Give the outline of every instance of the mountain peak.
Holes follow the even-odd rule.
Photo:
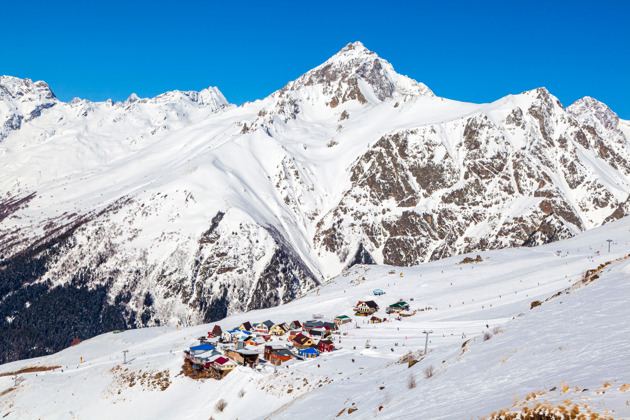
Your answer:
[[[43,81],[38,81],[34,82],[29,78],[22,79],[12,76],[2,75],[0,78],[0,100],[17,101],[26,101],[30,102],[35,101],[47,102],[56,101],[56,97],[48,85],[48,84]]]
[[[391,64],[366,48],[360,41],[348,44],[337,53],[321,65],[306,73],[296,80],[288,84],[280,92],[281,96],[290,91],[296,91],[314,87],[319,87],[324,95],[327,105],[333,108],[341,104],[352,100],[356,100],[363,104],[370,103],[379,103],[395,96],[434,96],[430,89],[425,85],[407,77],[396,73]]]
[[[352,57],[369,55],[377,57],[376,53],[369,50],[364,46],[364,44],[359,41],[352,42],[354,43],[349,43],[344,47],[329,60],[330,61],[336,58],[345,57]]]
[[[605,104],[589,96],[585,96],[567,107],[567,111],[579,120],[584,121],[586,120],[597,121],[603,125],[607,129],[616,129],[619,122],[619,116]]]

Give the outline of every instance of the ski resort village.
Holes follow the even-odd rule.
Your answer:
[[[314,319],[303,322],[297,320],[277,324],[269,320],[253,324],[247,321],[235,328],[224,332],[220,325],[215,325],[206,337],[198,337],[199,344],[184,351],[185,363],[191,366],[187,370],[192,378],[208,375],[219,380],[238,365],[261,369],[267,363],[277,366],[294,359],[301,360],[318,357],[322,353],[335,351],[335,341],[340,349],[342,336],[348,336],[348,328],[342,328],[345,324],[352,323],[353,319],[346,315],[338,315],[332,322],[323,320],[322,314],[312,314]],[[388,318],[380,318],[374,315],[380,307],[373,301],[368,301],[359,301],[353,310],[358,318],[350,328],[360,328],[358,322],[374,324],[388,321]],[[409,312],[409,305],[401,299],[387,307],[387,314],[396,314],[396,320],[400,321],[401,317],[412,316],[415,312]],[[374,294],[379,296],[384,293],[379,289],[375,289]],[[365,344],[366,350],[371,347],[368,339]],[[399,346],[398,341],[393,346]]]

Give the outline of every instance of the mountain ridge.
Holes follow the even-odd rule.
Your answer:
[[[173,91],[145,100],[133,95],[124,102],[56,101],[32,120],[12,108],[11,115],[0,108],[0,121],[22,117],[20,127],[9,130],[0,142],[0,187],[5,193],[0,203],[0,267],[10,298],[0,299],[0,318],[7,343],[16,337],[21,319],[29,318],[33,310],[26,302],[54,307],[58,287],[84,294],[97,289],[102,312],[94,311],[79,332],[69,327],[51,350],[75,337],[97,334],[103,313],[112,314],[111,325],[139,326],[205,323],[231,314],[288,302],[359,260],[406,266],[467,252],[551,242],[626,216],[630,209],[630,129],[604,105],[586,98],[566,109],[544,88],[505,97],[489,104],[470,104],[437,97],[425,85],[395,73],[392,66],[358,43],[349,44],[332,58],[266,98],[237,107],[228,104],[216,87],[197,93]],[[25,350],[34,346],[25,342],[22,350],[1,349],[5,359],[42,354]]]

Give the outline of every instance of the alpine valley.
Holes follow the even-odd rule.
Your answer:
[[[148,100],[132,95],[125,102],[58,101],[46,82],[0,76],[0,363],[50,354],[69,346],[74,338],[86,339],[107,331],[147,326],[198,325],[247,311],[277,306],[293,300],[358,263],[410,266],[472,252],[543,244],[566,239],[630,214],[630,122],[622,120],[604,104],[588,96],[565,108],[545,87],[502,98],[490,104],[463,103],[435,96],[428,86],[396,73],[391,65],[357,41],[265,99],[239,106],[229,104],[217,87],[195,92],[171,91]]]

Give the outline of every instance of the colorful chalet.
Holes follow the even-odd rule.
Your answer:
[[[255,351],[247,349],[226,349],[225,354],[227,357],[235,361],[237,364],[245,366],[253,366],[258,363],[259,353]]]
[[[233,361],[226,357],[221,355],[216,355],[209,359],[210,367],[224,374],[236,368],[237,364]]]
[[[319,352],[315,348],[309,347],[308,348],[300,349],[298,351],[299,356],[306,358],[314,358],[319,356]]]
[[[386,308],[386,312],[390,313],[395,312],[408,311],[409,309],[409,304],[406,302],[402,300],[390,305]]]
[[[365,315],[370,315],[376,312],[379,308],[377,304],[373,301],[359,301],[354,309],[356,314],[356,315],[367,316]]]
[[[269,332],[273,335],[276,336],[280,336],[284,335],[288,330],[289,332],[289,326],[285,323],[280,323],[282,324],[277,324],[272,327]]]
[[[223,332],[220,326],[216,324],[211,332],[208,332],[208,338],[221,337],[223,333]]]
[[[325,352],[332,352],[334,349],[334,343],[330,340],[321,340],[317,345],[317,349],[320,353]]]
[[[247,321],[240,325],[237,329],[243,330],[246,331],[253,331],[253,328],[250,322]]]
[[[290,333],[289,334],[288,341],[292,341],[295,337],[303,333],[303,331],[301,330],[292,330],[288,332]]]
[[[313,340],[309,337],[302,334],[299,334],[292,340],[294,345],[297,349],[302,349],[309,348],[314,344]]]
[[[313,337],[323,337],[329,334],[329,330],[323,327],[314,327],[309,330],[309,334]]]
[[[271,328],[275,325],[272,321],[268,320],[263,322],[259,323],[254,326],[254,330],[258,332],[262,332],[269,333]]]
[[[344,324],[352,322],[351,318],[345,315],[342,315],[338,316],[333,320],[336,325],[339,326],[343,325]]]
[[[266,345],[264,352],[264,359],[268,361],[273,364],[280,364],[290,360],[290,359],[294,357],[293,353],[284,347],[276,345]]]
[[[302,324],[298,321],[297,320],[292,322],[291,322],[289,326],[292,330],[296,329],[300,329],[302,328]]]

